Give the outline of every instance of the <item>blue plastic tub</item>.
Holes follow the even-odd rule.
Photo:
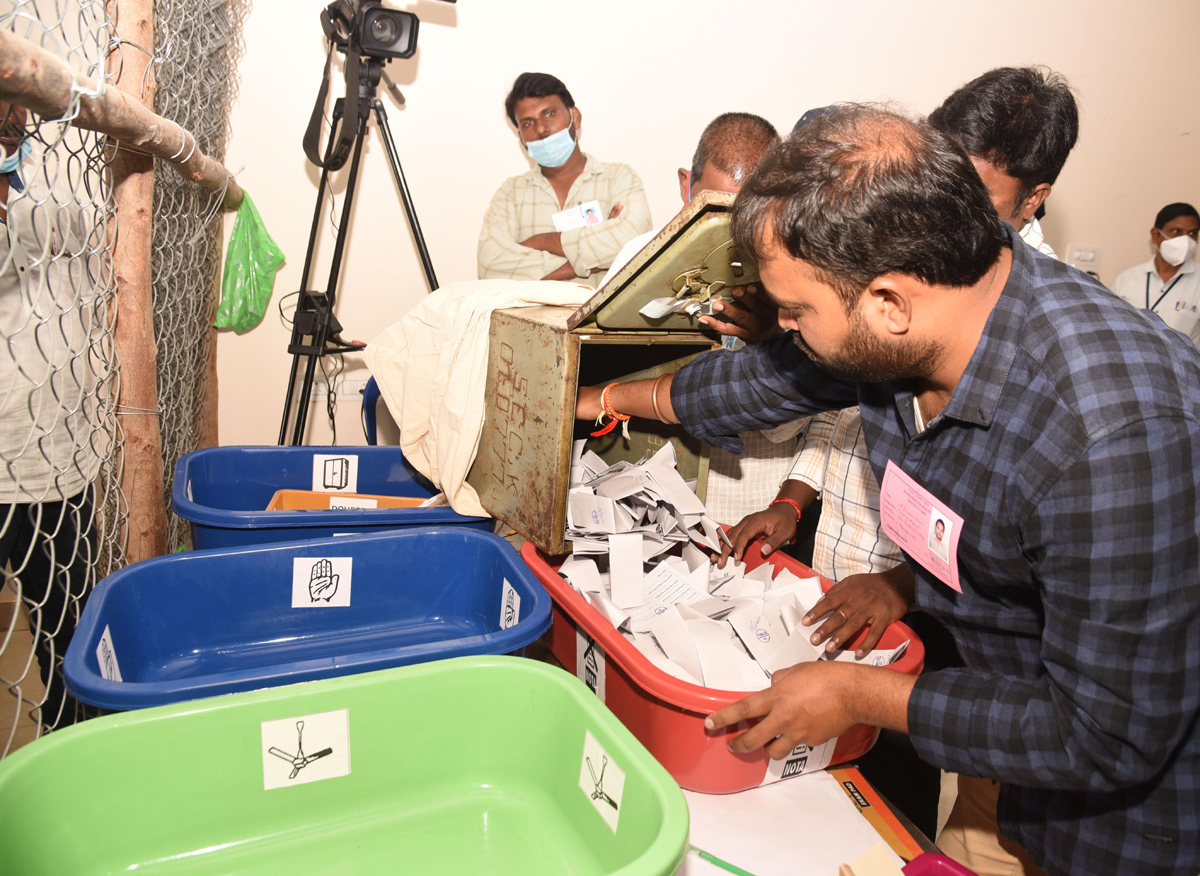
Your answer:
[[[91,594],[63,663],[68,690],[80,700],[110,710],[126,710],[467,655],[500,655],[519,651],[547,631],[551,618],[551,599],[507,541],[463,527],[438,527],[346,538],[333,538],[259,546],[253,549],[218,549],[177,554],[143,561],[105,577]],[[102,671],[101,655],[112,655]]]
[[[490,532],[493,526],[492,518],[464,517],[445,506],[436,508],[352,509],[313,511],[265,510],[278,489],[318,490],[428,498],[438,490],[406,462],[399,447],[286,447],[234,446],[203,449],[183,456],[177,464],[172,497],[175,512],[190,523],[193,545],[197,549],[229,547],[330,536],[395,530],[400,527],[460,524]]]

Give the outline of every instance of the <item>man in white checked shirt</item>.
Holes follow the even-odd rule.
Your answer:
[[[522,73],[506,100],[506,113],[516,127],[524,150],[540,165],[536,170],[508,179],[496,192],[485,215],[478,245],[478,277],[482,279],[555,280],[583,282],[595,287],[626,241],[651,229],[651,216],[640,177],[626,164],[601,162],[581,151],[578,142],[582,116],[564,83],[547,73]]]

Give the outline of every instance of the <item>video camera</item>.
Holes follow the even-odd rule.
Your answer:
[[[325,35],[343,53],[382,59],[411,57],[416,50],[419,20],[416,14],[382,7],[382,0],[336,0],[322,11],[320,18]]]

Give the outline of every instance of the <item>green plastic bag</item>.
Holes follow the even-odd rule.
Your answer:
[[[222,299],[217,309],[214,324],[216,328],[232,328],[239,333],[247,331],[263,320],[271,296],[276,272],[285,260],[285,256],[268,233],[248,193],[243,190],[243,199],[238,208],[226,256],[222,281]]]

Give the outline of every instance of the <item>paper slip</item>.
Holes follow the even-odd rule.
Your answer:
[[[581,592],[600,592],[604,589],[602,577],[594,560],[572,555],[562,565],[559,571],[572,585],[575,589]]]
[[[651,632],[668,658],[693,677],[705,683],[695,640],[690,630],[675,607],[671,606],[656,618],[651,626]]]
[[[689,542],[684,546],[682,556],[692,571],[702,566],[707,568],[711,565],[709,555]]]
[[[755,691],[769,686],[769,679],[756,662],[739,646],[735,646],[731,638],[732,630],[728,624],[699,617],[684,621],[688,630],[692,635],[702,670],[704,686],[731,691]]]
[[[588,592],[583,594],[586,601],[602,615],[614,628],[619,629],[630,621],[630,614],[620,608],[601,592]]]
[[[908,639],[895,649],[877,649],[873,650],[860,659],[856,655],[854,650],[848,649],[840,650],[833,659],[840,661],[853,662],[865,665],[882,666],[887,666],[899,659],[906,651],[909,643]]]
[[[788,638],[785,632],[772,623],[769,617],[759,611],[742,609],[731,613],[726,619],[748,650],[765,672],[772,673],[783,667],[779,662],[778,657]]]
[[[689,303],[688,299],[677,299],[673,297],[664,297],[651,300],[639,310],[640,314],[650,319],[659,319],[684,309]]]
[[[660,564],[644,577],[645,596],[661,604],[690,603],[706,598],[707,594],[694,588],[689,581],[667,562]]]
[[[569,493],[568,524],[571,529],[586,533],[607,533],[628,532],[634,526],[631,514],[611,499],[593,495],[581,490],[573,490]]]
[[[630,635],[630,639],[638,650],[655,666],[669,675],[683,681],[700,686],[700,680],[689,673],[676,663],[668,658],[653,635],[647,632],[635,632]]]
[[[585,554],[606,555],[608,552],[608,542],[583,538],[573,535],[572,538],[572,548],[575,555]]]
[[[795,594],[801,606],[807,611],[813,607],[822,597],[824,593],[819,577],[800,578],[789,570],[783,568],[775,578],[770,588],[767,592],[767,597],[782,592],[791,592]]]
[[[612,601],[621,609],[634,609],[646,602],[644,584],[642,549],[642,536],[637,533],[622,533],[609,536],[609,563],[611,594]]]
[[[761,599],[765,594],[763,582],[739,577],[730,579],[718,585],[714,585],[711,589],[711,594],[731,598],[744,598],[748,597]]]
[[[748,579],[762,582],[764,585],[764,589],[770,588],[773,580],[773,569],[771,565],[767,563],[763,563],[753,570],[746,573],[744,577]]]
[[[653,601],[650,601],[630,612],[627,626],[630,632],[636,634],[643,634],[651,632],[655,621],[672,607],[669,605]]]
[[[653,482],[662,494],[665,501],[674,506],[677,511],[686,515],[705,515],[705,506],[688,487],[679,474],[674,468],[667,468],[661,465],[654,465],[653,460],[647,464],[647,470]]]

